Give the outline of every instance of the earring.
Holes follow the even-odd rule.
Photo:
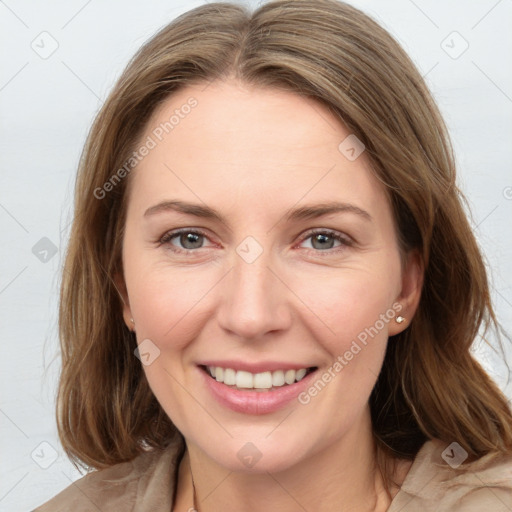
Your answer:
[[[395,320],[396,322],[396,323],[400,324],[404,322],[405,322],[406,319],[402,316],[397,316]]]
[[[130,318],[132,324],[134,324],[134,319],[132,318]]]

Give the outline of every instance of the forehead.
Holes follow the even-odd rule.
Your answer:
[[[384,207],[385,195],[381,186],[372,173],[364,152],[357,159],[349,158],[344,153],[347,144],[354,146],[354,136],[327,107],[316,101],[288,91],[250,86],[234,81],[207,83],[186,87],[173,94],[154,112],[146,126],[141,142],[151,140],[151,149],[133,171],[133,200],[142,208],[147,202],[167,199],[171,195],[217,204],[222,201],[256,208],[261,212],[262,200],[270,206],[289,207],[303,199],[308,201],[345,200],[365,202],[367,207]],[[360,150],[355,140],[355,151]]]

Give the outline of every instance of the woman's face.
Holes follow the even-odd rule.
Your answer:
[[[172,96],[153,114],[141,139],[129,200],[123,247],[123,260],[126,289],[125,322],[133,318],[144,370],[155,396],[183,436],[219,464],[232,470],[267,471],[283,470],[343,440],[368,435],[369,396],[380,371],[388,338],[407,327],[394,321],[398,313],[410,319],[418,297],[419,269],[411,263],[402,269],[392,215],[384,190],[370,172],[362,145],[324,106],[289,92],[245,86],[231,80],[187,87]]]

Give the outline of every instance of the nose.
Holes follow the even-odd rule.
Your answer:
[[[276,271],[269,267],[269,262],[264,253],[255,261],[249,264],[236,254],[234,267],[223,281],[220,304],[218,309],[217,318],[220,325],[223,329],[247,341],[260,339],[266,335],[288,329],[291,325],[292,317],[290,307],[290,291],[276,275]]]

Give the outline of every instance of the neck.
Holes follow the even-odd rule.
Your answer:
[[[333,444],[283,471],[255,473],[234,473],[220,466],[195,445],[187,441],[187,451],[180,466],[176,505],[175,510],[188,510],[193,505],[191,471],[196,492],[195,501],[198,512],[207,512],[219,510],[239,510],[245,512],[259,512],[271,509],[287,512],[302,510],[314,510],[321,512],[385,511],[389,506],[394,493],[384,488],[383,481],[375,462],[375,445],[371,430],[369,411],[354,428]]]

